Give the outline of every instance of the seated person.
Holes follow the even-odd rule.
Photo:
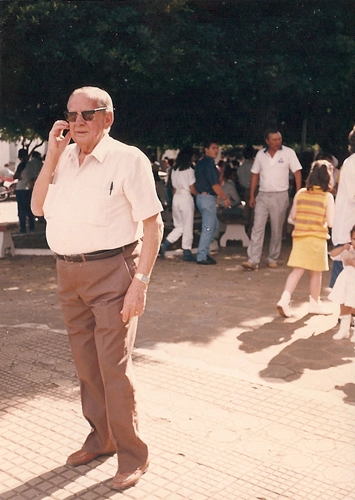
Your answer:
[[[222,175],[222,188],[224,193],[228,199],[230,203],[230,207],[225,209],[223,200],[218,196],[218,215],[229,216],[243,216],[243,207],[240,196],[237,191],[235,182],[236,176],[236,170],[232,168],[229,164],[226,164]]]

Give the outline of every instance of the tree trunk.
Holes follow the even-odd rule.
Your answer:
[[[306,149],[307,128],[307,117],[304,117],[302,122],[301,135],[301,152],[305,151]]]

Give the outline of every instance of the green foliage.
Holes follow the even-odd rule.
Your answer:
[[[84,85],[96,85],[105,88],[113,97],[116,109],[116,118],[112,134],[123,139],[143,146],[169,144],[175,147],[190,141],[198,143],[207,137],[216,137],[224,143],[261,142],[263,126],[269,121],[282,122],[285,139],[290,142],[299,141],[302,121],[308,120],[308,141],[334,148],[345,143],[354,118],[355,14],[351,0],[306,0],[302,1],[262,0],[163,0],[23,1],[15,0],[4,3],[1,21],[1,82],[0,127],[3,137],[37,136],[45,138],[53,122],[61,117],[69,95],[74,88]]]

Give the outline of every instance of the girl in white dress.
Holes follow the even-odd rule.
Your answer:
[[[339,330],[333,337],[333,339],[338,340],[349,338],[350,334],[351,314],[355,312],[355,224],[350,233],[350,242],[331,250],[330,255],[333,260],[342,260],[344,268],[339,275],[329,296],[329,299],[340,304],[340,318],[341,322]],[[355,342],[355,327],[350,341]]]

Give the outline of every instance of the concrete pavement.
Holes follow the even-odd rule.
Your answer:
[[[336,330],[337,307],[329,303],[332,313],[328,316],[311,316],[307,314],[307,281],[303,282],[294,297],[295,317],[287,319],[278,316],[275,304],[288,272],[284,265],[272,271],[262,265],[258,272],[241,271],[241,263],[245,258],[245,250],[239,244],[220,249],[216,256],[219,265],[204,267],[182,262],[174,255],[157,263],[150,287],[147,311],[140,321],[134,359],[141,430],[150,447],[151,466],[136,487],[121,493],[110,490],[109,483],[116,470],[116,457],[98,459],[91,464],[74,469],[64,466],[67,455],[79,448],[89,429],[81,414],[78,383],[65,331],[48,327],[40,322],[30,324],[16,321],[16,311],[21,304],[10,299],[11,290],[4,291],[1,286],[0,304],[13,308],[14,322],[5,324],[0,320],[0,431],[0,500],[101,499],[190,500],[220,499],[227,500],[355,500],[355,414],[354,345],[347,340],[334,342],[332,336]],[[2,260],[16,273],[27,257],[19,256]],[[286,245],[283,262],[289,250]],[[37,257],[40,267],[42,257]]]
[[[90,465],[72,469],[64,465],[66,456],[77,449],[89,430],[81,415],[78,386],[65,334],[36,325],[19,325],[8,327],[1,325],[1,451],[0,496],[2,500],[27,499],[116,499],[120,498],[145,499],[236,499],[240,500],[281,499],[334,500],[355,498],[354,449],[354,407],[327,395],[290,390],[290,386],[275,386],[243,380],[231,370],[218,369],[214,366],[197,365],[187,359],[173,358],[156,351],[137,349],[134,357],[137,382],[141,429],[150,446],[151,467],[137,486],[123,493],[112,492],[109,487],[109,480],[115,474],[116,464],[115,457],[97,460]]]

